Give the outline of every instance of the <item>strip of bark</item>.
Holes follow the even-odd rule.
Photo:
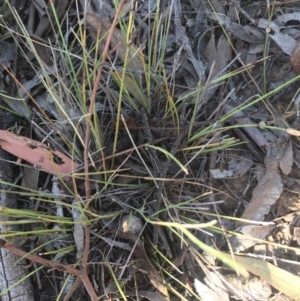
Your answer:
[[[0,291],[3,293],[2,297],[2,301],[34,301],[34,297],[33,288],[29,277],[27,278],[28,271],[26,267],[27,263],[25,259],[19,261],[19,257],[9,249],[1,248],[0,253]],[[12,208],[16,208],[16,200],[14,195],[6,192],[10,190],[9,183],[13,183],[13,172],[10,163],[3,160],[8,160],[8,154],[0,148],[0,206]],[[4,232],[9,231],[17,231],[18,225],[6,225],[2,222],[9,219],[0,216],[0,230]],[[14,285],[20,281],[21,281],[18,285]]]

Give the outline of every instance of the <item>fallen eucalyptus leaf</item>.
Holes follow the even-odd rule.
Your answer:
[[[65,179],[67,178],[65,175],[70,173],[77,168],[78,168],[79,164],[73,161],[68,157],[59,151],[55,150],[51,150],[46,144],[24,137],[16,135],[10,132],[4,130],[0,130],[0,147],[4,150],[36,166],[36,167],[54,175],[61,176]]]

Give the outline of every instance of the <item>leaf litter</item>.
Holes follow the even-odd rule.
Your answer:
[[[163,300],[214,300],[246,297],[258,300],[265,283],[238,278],[242,285],[237,285],[234,290],[223,289],[221,297],[214,288],[221,285],[229,274],[226,266],[215,260],[205,261],[200,249],[179,231],[158,225],[160,221],[194,225],[190,230],[197,239],[223,252],[225,259],[231,249],[234,260],[269,284],[267,291],[274,296],[281,292],[291,300],[300,300],[297,288],[299,269],[295,263],[299,256],[298,212],[299,208],[299,125],[296,99],[298,94],[296,80],[299,73],[299,4],[293,1],[282,3],[272,2],[272,10],[263,2],[175,1],[159,3],[150,1],[122,1],[122,9],[112,1],[55,1],[33,1],[28,5],[6,1],[2,8],[0,55],[1,71],[1,109],[0,148],[14,157],[5,161],[16,169],[15,182],[3,176],[1,180],[10,184],[18,198],[9,204],[7,187],[1,196],[1,213],[5,212],[17,202],[18,208],[11,216],[1,215],[1,223],[9,223],[13,219],[27,226],[12,228],[18,239],[13,244],[1,242],[2,252],[11,247],[17,256],[39,241],[55,240],[49,248],[43,248],[50,258],[27,256],[34,264],[43,262],[54,269],[52,273],[55,288],[42,280],[38,271],[35,278],[22,282],[27,292],[32,290],[31,282],[38,281],[38,294],[47,300],[74,300],[78,299],[107,300],[111,298]],[[119,227],[126,216],[130,226],[131,216],[144,215],[156,224],[145,224],[142,233],[123,233]],[[195,225],[218,218],[218,227],[201,229]],[[34,224],[46,214],[51,219],[56,216],[58,226],[44,220],[40,229]],[[12,283],[0,282],[4,296]],[[92,131],[87,145],[84,134],[88,126]],[[46,229],[55,231],[57,237],[48,233],[39,238]],[[8,240],[8,227],[5,231],[1,239]],[[102,68],[100,80],[96,81],[98,68]],[[73,220],[74,226],[62,226],[69,220]],[[67,279],[69,267],[75,277]],[[96,104],[88,113],[94,96]],[[9,269],[1,270],[1,276],[9,273]],[[278,267],[272,265],[274,253]],[[87,151],[88,164],[82,159]],[[116,28],[112,29],[115,16],[117,20]],[[216,268],[222,273],[217,279]],[[29,239],[30,230],[36,231]]]

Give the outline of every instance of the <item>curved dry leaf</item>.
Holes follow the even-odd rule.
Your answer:
[[[280,176],[278,172],[278,162],[277,156],[279,151],[277,147],[272,147],[267,155],[266,166],[266,171],[257,185],[253,190],[252,197],[249,204],[246,208],[242,216],[242,219],[246,219],[254,221],[263,221],[265,216],[270,210],[271,206],[276,202],[280,195],[283,189],[283,185]]]
[[[70,173],[74,170],[79,167],[79,164],[73,161],[68,157],[61,152],[52,150],[45,144],[25,137],[19,136],[4,130],[0,130],[0,146],[1,148],[17,157],[22,159],[51,174],[59,176],[64,175]]]

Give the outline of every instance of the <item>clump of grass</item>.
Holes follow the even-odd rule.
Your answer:
[[[34,122],[46,133],[48,142],[68,155],[83,167],[71,173],[69,182],[59,179],[61,191],[56,196],[46,191],[52,184],[46,185],[44,191],[27,190],[17,185],[9,184],[22,206],[30,201],[41,203],[36,209],[16,209],[2,208],[0,215],[15,219],[29,230],[3,233],[0,237],[11,240],[21,237],[25,243],[30,239],[44,237],[50,238],[43,246],[66,240],[68,245],[47,255],[69,254],[72,259],[67,263],[79,266],[84,261],[94,272],[96,280],[107,286],[111,280],[115,285],[112,291],[126,300],[126,291],[135,281],[129,271],[125,274],[120,272],[129,255],[113,239],[112,231],[117,230],[123,214],[130,213],[141,217],[145,223],[144,242],[154,252],[147,254],[161,274],[162,282],[169,292],[167,298],[171,300],[171,293],[185,301],[191,296],[200,300],[184,280],[176,278],[183,272],[172,262],[183,248],[192,248],[198,255],[199,249],[215,257],[243,275],[247,275],[246,268],[235,262],[225,251],[217,250],[199,238],[224,233],[224,229],[215,225],[215,219],[229,218],[222,215],[214,216],[206,211],[214,202],[200,208],[193,205],[207,199],[213,188],[198,179],[197,168],[210,152],[216,153],[243,145],[232,133],[232,129],[250,125],[227,125],[227,121],[236,113],[240,112],[291,84],[296,78],[255,99],[235,108],[230,113],[217,115],[214,120],[199,121],[198,103],[206,86],[199,82],[194,89],[182,96],[177,96],[181,90],[180,83],[176,81],[176,74],[165,66],[171,15],[162,19],[158,7],[149,20],[152,25],[145,49],[137,48],[134,54],[139,58],[142,70],[132,70],[132,44],[137,44],[140,33],[135,26],[134,10],[131,10],[127,18],[117,20],[126,51],[122,62],[117,56],[111,56],[103,62],[103,57],[99,51],[99,45],[90,39],[88,30],[84,21],[79,19],[77,25],[72,28],[67,36],[65,24],[58,18],[54,8],[52,28],[56,42],[46,48],[53,60],[53,66],[47,66],[40,57],[23,23],[13,9],[14,18],[20,30],[14,33],[7,24],[3,29],[11,31],[16,38],[22,57],[36,74],[41,73],[40,89],[44,91],[47,101],[46,106],[42,106],[30,96],[32,111],[36,111]],[[85,249],[82,257],[76,259],[76,246],[70,235],[78,222],[85,228]],[[223,82],[229,78],[246,71],[249,65],[214,79],[207,86]],[[74,205],[74,200],[80,207],[81,221],[74,221],[71,211],[79,207]],[[205,262],[201,256],[194,255],[194,262]],[[27,50],[34,54],[34,61],[28,59]],[[69,283],[66,278],[59,295],[63,294],[63,288]],[[153,241],[155,231],[159,231],[157,242]],[[106,41],[109,32],[98,40]],[[196,276],[201,269],[200,265],[195,267]],[[26,49],[20,44],[20,38],[25,41]],[[17,88],[22,90],[22,85],[16,81]],[[169,269],[175,267],[177,274]],[[250,126],[260,127],[259,123]],[[175,170],[171,173],[170,166]]]

